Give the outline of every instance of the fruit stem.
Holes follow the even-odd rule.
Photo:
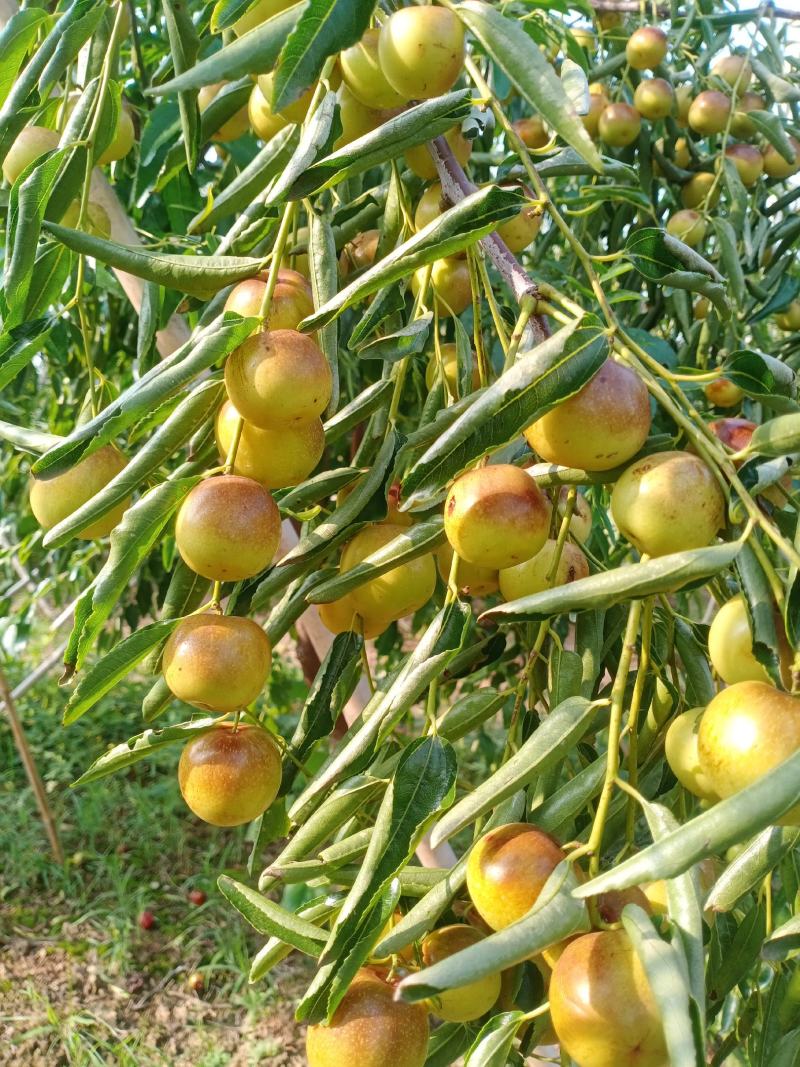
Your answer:
[[[651,596],[645,601],[642,615],[641,634],[641,652],[626,726],[623,735],[629,735],[628,768],[628,779],[633,789],[638,785],[638,719],[650,664],[650,655],[654,606],[654,600]],[[634,834],[636,810],[633,798],[629,796],[626,818],[626,846],[631,847],[634,842]]]
[[[514,363],[525,329],[534,313],[537,305],[537,300],[529,295],[525,295],[520,302],[520,311],[513,330],[505,357],[504,371],[509,369]]]

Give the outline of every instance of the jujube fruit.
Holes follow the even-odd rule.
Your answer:
[[[655,69],[664,59],[667,53],[668,39],[664,31],[657,27],[651,26],[644,26],[635,30],[628,39],[625,51],[626,57],[631,67],[636,70]]]
[[[737,98],[734,114],[731,121],[731,133],[738,138],[753,137],[757,131],[757,127],[750,117],[752,111],[766,110],[766,104],[763,98],[756,92],[744,92]]]
[[[402,105],[405,101],[404,96],[392,87],[382,70],[379,59],[379,45],[380,29],[371,27],[364,34],[360,41],[340,53],[339,59],[343,80],[353,95],[365,105],[373,109],[392,108]]]
[[[532,825],[524,823],[511,823],[488,832],[471,849],[467,863],[466,884],[471,899],[482,919],[494,930],[501,930],[522,918],[536,902],[545,884],[555,868],[566,857],[554,837]]]
[[[57,148],[59,143],[59,136],[56,131],[42,126],[32,125],[23,128],[9,149],[2,164],[2,173],[8,183],[13,184],[25,168],[44,154]]]
[[[281,758],[279,748],[267,731],[260,727],[248,724],[221,723],[187,742],[181,754],[178,770],[180,790],[187,805],[200,819],[214,826],[229,827],[250,822],[264,812],[276,797],[281,781]]]
[[[466,472],[453,483],[446,498],[444,513],[445,532],[450,545],[459,556],[468,562],[495,569],[507,568],[530,558],[543,547],[549,533],[550,507],[547,499],[531,477],[519,468],[505,464],[487,466]]]
[[[486,596],[496,591],[499,586],[499,572],[495,569],[474,564],[460,558],[457,576],[458,591],[467,596]],[[437,551],[437,566],[440,576],[445,583],[449,580],[454,553],[449,543],[445,543]]]
[[[282,116],[275,113],[272,109],[270,101],[264,95],[256,83],[251,92],[248,102],[248,116],[251,127],[256,136],[267,143],[282,129],[287,125],[287,120]]]
[[[330,367],[323,353],[310,337],[292,330],[273,330],[252,335],[232,352],[226,361],[224,375],[229,398],[241,415],[255,426],[268,429],[285,424],[306,422],[320,415],[326,408],[331,396],[332,380]]]
[[[650,903],[643,889],[638,886],[632,886],[622,890],[612,890],[599,894],[595,899],[596,908],[601,920],[607,924],[619,923],[625,906],[630,903],[635,903],[649,914],[651,913]]]
[[[240,36],[295,4],[296,0],[257,0],[233,25],[233,30],[236,35]]]
[[[666,226],[666,230],[669,235],[678,239],[688,246],[693,248],[702,243],[706,233],[707,227],[705,219],[696,211],[689,209],[682,209],[671,215]]]
[[[744,92],[748,87],[752,78],[752,67],[746,57],[739,55],[729,55],[715,59],[711,67],[711,72],[732,87],[736,85],[739,92]]]
[[[728,684],[746,681],[770,681],[765,669],[755,656],[753,650],[753,640],[749,617],[744,598],[740,595],[728,601],[719,608],[710,626],[708,636],[708,649],[711,662],[716,672]]]
[[[458,369],[457,346],[452,341],[440,345],[440,353],[441,367],[448,390],[454,397],[457,393],[457,381]],[[425,378],[427,389],[433,389],[439,375],[439,362],[434,354],[432,354],[427,365]],[[473,365],[471,381],[471,390],[480,388],[480,377],[478,369],[473,356]]]
[[[431,998],[430,1009],[437,1017],[448,1022],[469,1022],[480,1018],[494,1006],[499,996],[501,985],[501,974],[497,972],[452,990],[444,991]],[[421,945],[422,965],[429,967],[483,940],[483,935],[473,927],[465,924],[453,924],[433,931],[424,938]]]
[[[562,1048],[581,1067],[665,1067],[669,1062],[660,1014],[643,967],[626,933],[622,929],[585,934],[567,945],[554,967],[549,990],[550,1011],[552,1022]]]
[[[468,263],[463,259],[448,257],[434,262],[430,278],[430,282],[439,316],[460,315],[472,302],[472,291]],[[413,273],[411,285],[412,291],[416,295],[424,277],[426,268],[420,268]]]
[[[762,154],[756,147],[745,144],[734,144],[728,146],[725,151],[725,158],[731,160],[734,164],[742,182],[748,188],[756,184],[763,172],[764,166],[764,160]]]
[[[414,228],[419,231],[436,219],[444,212],[449,209],[450,205],[443,196],[441,184],[435,181],[424,191],[417,205],[414,216]]]
[[[548,462],[590,471],[610,470],[632,458],[642,447],[649,433],[651,422],[650,400],[645,385],[634,371],[609,359],[579,391],[552,409],[524,430],[524,435],[532,449]]]
[[[362,232],[355,237],[344,246],[339,258],[339,267],[343,276],[348,276],[351,272],[365,269],[374,263],[380,237],[380,231],[376,229]]]
[[[715,90],[704,90],[695,97],[688,110],[688,123],[691,129],[703,136],[708,136],[722,132],[727,124],[731,106],[729,98],[723,93]]]
[[[246,104],[216,128],[212,136],[212,140],[223,142],[236,140],[250,129],[250,122]],[[223,81],[202,87],[198,92],[198,108],[201,113],[205,111],[216,97],[229,83]]]
[[[665,738],[665,754],[668,764],[680,783],[693,795],[707,801],[714,801],[718,799],[700,765],[698,741],[699,726],[705,708],[699,707],[684,712],[676,717],[669,726]]]
[[[671,114],[674,107],[675,97],[672,87],[669,82],[662,78],[642,79],[634,93],[634,105],[637,111],[645,118],[651,121],[656,121],[664,118]]]
[[[718,202],[720,197],[720,184],[716,179],[715,175],[707,171],[702,171],[697,173],[681,187],[681,202],[685,208],[696,209],[703,205],[710,208],[715,206]]]
[[[588,502],[580,492],[576,492],[573,504],[573,508],[570,520],[569,531],[572,537],[582,544],[586,543],[591,533],[593,522],[592,510]],[[569,486],[562,486],[559,492],[557,503],[558,514],[563,517],[566,513],[569,490]]]
[[[446,93],[454,84],[463,69],[465,50],[463,26],[456,14],[446,8],[426,5],[407,7],[394,11],[382,27],[379,36],[379,63],[386,80],[404,100],[432,98]]]
[[[780,152],[771,144],[766,145],[762,151],[764,173],[771,178],[781,180],[791,177],[800,170],[800,141],[790,136],[789,141],[794,152],[794,158],[793,162],[788,162]]]
[[[565,541],[552,581],[548,583],[547,578],[555,562],[556,540],[548,540],[540,551],[530,559],[514,566],[500,571],[499,578],[500,589],[505,601],[514,600],[541,592],[548,588],[562,585],[589,576],[589,567],[585,556],[579,547]]]
[[[410,170],[419,177],[425,180],[434,180],[438,174],[435,163],[425,143],[406,149],[404,157]],[[468,162],[472,151],[472,141],[466,138],[463,134],[459,125],[444,133],[444,137],[458,162],[463,166]]]
[[[432,555],[426,554],[406,562],[367,582],[352,589],[349,596],[357,611],[366,618],[399,619],[415,612],[429,600],[433,593],[436,583],[436,569]],[[366,558],[405,532],[408,528],[386,523],[367,525],[348,543],[342,554],[340,570],[343,574],[354,568]]]
[[[185,563],[197,573],[213,581],[237,581],[257,575],[272,561],[280,541],[280,515],[273,499],[268,491],[256,481],[235,475],[223,475],[203,480],[191,490],[181,505],[176,522],[176,545]]]
[[[512,253],[516,255],[521,252],[531,244],[541,229],[543,217],[541,208],[537,205],[532,203],[526,203],[515,216],[499,225],[496,232]]]
[[[302,320],[313,313],[314,307],[310,284],[299,272],[286,268],[280,268],[262,328],[266,330],[295,330]],[[231,311],[246,317],[259,317],[267,284],[265,275],[240,281],[231,289],[224,306],[224,311]]]
[[[89,233],[110,240],[112,227],[111,220],[108,213],[102,205],[90,200],[87,205],[83,226],[84,230]],[[74,199],[60,220],[60,224],[74,229],[78,228],[80,213],[80,200]]]
[[[55,526],[94,497],[126,467],[128,461],[115,446],[109,444],[92,453],[64,472],[51,478],[33,478],[30,485],[29,497],[31,509],[38,523],[46,530]],[[80,539],[91,540],[106,536],[117,526],[131,501],[129,496],[99,518],[92,522],[75,535]]]
[[[342,125],[342,133],[335,143],[333,148],[338,149],[353,142],[371,132],[383,123],[388,115],[386,111],[373,109],[365,105],[352,94],[345,83],[339,87],[337,95],[339,106],[339,115]]]
[[[602,114],[609,104],[609,101],[604,92],[590,92],[589,101],[589,108],[587,112],[580,116],[583,125],[590,137],[597,138],[599,134],[599,121]]]
[[[700,458],[688,452],[672,451],[656,453],[642,458],[627,469],[614,486],[611,499],[611,512],[621,534],[643,553],[655,556],[703,547],[711,543],[725,520],[725,498],[712,472]]]
[[[800,747],[800,700],[765,683],[757,681],[744,681],[733,684],[716,695],[706,708],[699,726],[698,745],[701,768],[717,795],[724,798],[734,795],[773,770]],[[777,820],[782,824],[800,825],[800,803]]]
[[[542,118],[538,116],[532,116],[520,119],[511,124],[513,128],[526,146],[531,149],[538,149],[543,148],[550,142],[551,137]]]
[[[775,314],[775,323],[781,329],[787,332],[795,332],[800,330],[800,300],[794,299],[780,313]]]
[[[290,123],[300,124],[305,120],[314,92],[315,86],[311,86],[296,100],[274,113]],[[273,99],[274,85],[274,76],[273,72],[258,74],[257,84],[265,100],[271,103]]]
[[[271,663],[271,645],[262,628],[250,618],[209,613],[190,616],[180,622],[168,639],[163,652],[162,667],[164,678],[174,696],[190,705],[214,712],[229,713],[247,707],[261,692],[269,675]]]
[[[131,116],[124,104],[120,109],[116,130],[111,141],[99,156],[96,161],[98,165],[103,165],[120,160],[128,154],[133,146],[136,138],[135,130]]]
[[[260,428],[246,421],[243,425],[235,457],[233,473],[256,480],[269,489],[278,489],[297,485],[306,479],[318,464],[324,452],[325,440],[323,425],[318,417],[305,422],[277,425],[271,428]],[[220,408],[215,421],[215,433],[218,449],[223,460],[227,457],[240,416],[231,402],[227,400]]]
[[[601,139],[611,147],[626,147],[633,143],[638,137],[641,129],[641,117],[635,108],[625,102],[609,103],[600,114],[598,122],[598,132]]]
[[[709,402],[715,406],[723,408],[737,407],[742,401],[744,394],[740,387],[722,375],[703,387],[704,394]]]
[[[332,633],[336,634],[351,631],[359,633],[366,639],[372,639],[384,632],[392,620],[383,617],[367,618],[359,614],[349,594],[334,601],[318,605],[318,611],[320,619],[325,627]]]

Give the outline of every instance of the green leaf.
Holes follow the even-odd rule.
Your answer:
[[[656,227],[645,227],[634,231],[626,241],[625,250],[627,256],[641,274],[649,280],[676,288],[699,292],[707,297],[714,303],[721,315],[730,314],[725,294],[724,279],[710,262],[685,244]]]
[[[785,130],[779,115],[765,110],[748,112],[748,117],[756,128],[764,137],[788,163],[793,163],[795,158],[793,145]]]
[[[333,443],[340,439],[356,426],[382,407],[393,390],[393,383],[388,380],[380,380],[368,386],[352,400],[324,423],[325,439],[327,444]]]
[[[77,230],[46,222],[42,227],[68,248],[82,255],[90,256],[113,268],[122,270],[139,278],[204,299],[208,299],[227,286],[254,276],[266,266],[266,260],[242,257],[186,255],[153,252],[139,247],[123,245]]]
[[[338,287],[338,265],[335,241],[332,227],[329,222],[314,212],[308,213],[309,238],[309,271],[315,307],[320,307],[335,297]],[[332,387],[327,413],[331,415],[336,411],[339,401],[339,360],[338,325],[331,321],[317,332],[317,343],[325,356],[331,371]]]
[[[745,543],[737,559],[736,566],[749,617],[748,624],[752,632],[753,652],[756,658],[764,667],[776,685],[781,685],[780,643],[778,637],[773,592],[766,574],[758,558],[749,543]]]
[[[712,220],[720,251],[721,263],[728,281],[733,298],[737,305],[742,305],[745,299],[746,291],[744,273],[742,268],[740,255],[737,245],[737,236],[731,223],[725,218],[716,217]]]
[[[193,68],[199,52],[200,41],[189,11],[182,0],[162,0],[173,66],[176,76],[180,76]],[[197,164],[200,145],[199,128],[199,115],[196,92],[184,91],[178,94],[178,98],[184,147],[188,166],[192,171]]]
[[[725,361],[722,368],[723,375],[730,380],[750,396],[771,408],[786,412],[797,410],[796,396],[797,390],[796,376],[791,367],[774,357],[749,349],[734,351]]]
[[[449,1067],[463,1055],[473,1042],[475,1035],[474,1025],[460,1023],[443,1023],[431,1033],[424,1067]]]
[[[599,173],[603,170],[601,157],[585,129],[573,104],[548,60],[517,19],[503,15],[499,10],[480,0],[465,0],[454,9],[466,26],[477,39],[497,67],[501,69],[526,101],[558,134],[571,147]]]
[[[800,916],[795,916],[774,930],[764,943],[761,954],[764,959],[771,961],[786,959],[800,948]]]
[[[23,10],[14,12],[8,20],[0,33],[0,106],[4,102],[11,90],[25,56],[35,39],[42,24],[48,20],[48,13],[40,8],[30,7]]]
[[[307,171],[319,156],[329,151],[331,145],[341,133],[341,124],[338,114],[338,106],[336,94],[330,90],[323,97],[315,111],[307,119],[302,129],[297,147],[280,175],[270,188],[264,202],[268,206],[275,205],[286,200],[296,178]]]
[[[705,1049],[697,1047],[693,1038],[693,1028],[689,1008],[689,992],[679,958],[672,947],[661,940],[646,912],[636,904],[627,904],[623,910],[621,918],[624,927],[642,964],[662,1019],[670,1064],[674,1067],[701,1067],[705,1062]]]
[[[466,827],[562,760],[592,725],[596,714],[596,706],[582,697],[573,697],[554,708],[513,755],[492,774],[458,801],[434,828],[431,834],[431,843],[434,848]]]
[[[315,330],[376,291],[411,274],[418,268],[467,248],[493,231],[498,223],[515,215],[521,206],[522,198],[517,192],[492,185],[469,195],[457,205],[441,215],[362,274],[331,300],[299,325],[302,330],[308,332]]]
[[[530,351],[521,355],[513,366],[474,398],[448,427],[433,430],[433,443],[415,462],[403,480],[404,508],[427,506],[440,501],[449,482],[476,460],[512,440],[525,428],[557,404],[575,394],[597,372],[607,356],[607,341],[600,325],[590,318],[579,325],[565,327]]]
[[[782,274],[776,290],[758,312],[751,316],[749,322],[755,323],[771,316],[786,309],[791,302],[800,294],[800,278],[785,274]]]
[[[765,775],[735,795],[725,799],[690,820],[652,845],[576,889],[575,896],[588,897],[611,890],[621,889],[656,879],[668,879],[682,873],[707,856],[722,852],[732,845],[748,839],[775,821],[800,800],[800,750]]]
[[[275,74],[272,104],[273,111],[280,111],[297,100],[319,77],[327,58],[356,43],[369,26],[375,0],[310,0],[289,36],[281,52]]]
[[[760,425],[755,430],[748,446],[748,451],[767,456],[782,456],[791,454],[800,450],[800,413],[794,413],[779,416]]]
[[[273,968],[293,951],[293,946],[288,944],[279,937],[271,937],[255,956],[252,961],[248,978],[249,983],[254,983],[265,977]],[[335,898],[328,897],[312,902],[298,909],[297,913],[300,918],[310,921],[318,920],[327,921],[336,909]],[[318,953],[314,952],[312,957],[316,957]]]
[[[138,629],[118,644],[91,667],[82,677],[70,696],[63,715],[63,725],[69,726],[89,710],[136,666],[152,648],[166,637],[176,625],[177,619],[168,619]]]
[[[433,319],[433,312],[428,312],[393,333],[381,336],[361,346],[358,350],[359,357],[363,359],[381,360],[389,364],[419,353],[425,349]]]
[[[58,301],[71,274],[74,258],[73,253],[61,245],[48,244],[38,250],[32,271],[24,308],[23,322],[29,322],[49,313]]]
[[[222,874],[217,883],[220,890],[227,899],[257,932],[272,937],[278,937],[285,943],[309,955],[316,955],[326,939],[326,932],[307,920],[281,907],[248,886]]]
[[[468,1051],[464,1061],[464,1067],[506,1067],[514,1040],[525,1018],[524,1013],[518,1009],[495,1014],[482,1028]]]
[[[771,826],[760,832],[750,843],[728,866],[716,881],[705,901],[705,908],[717,912],[729,912],[748,893],[761,887],[766,877],[779,865],[782,860],[800,841],[800,829],[793,827],[783,827]]]
[[[10,382],[28,366],[36,355],[42,351],[45,342],[56,323],[54,318],[37,318],[22,323],[0,334],[0,390],[4,389]]]
[[[644,562],[631,563],[492,608],[482,614],[481,619],[502,623],[544,620],[555,615],[608,607],[626,600],[673,592],[690,583],[697,583],[727,568],[742,550],[740,541],[666,555]]]
[[[73,783],[73,787],[87,784],[127,768],[173,744],[186,741],[213,728],[218,721],[218,717],[210,716],[161,729],[149,729],[110,749],[91,764],[89,768]]]
[[[34,454],[41,454],[57,446],[63,438],[31,428],[14,425],[0,420],[0,439],[7,441],[20,450]]]
[[[196,64],[188,70],[169,80],[146,90],[147,95],[159,95],[193,90],[222,81],[231,81],[247,75],[265,73],[272,69],[286,40],[306,6],[304,1],[275,15]]]
[[[65,24],[61,27],[56,46],[38,80],[38,89],[41,96],[46,98],[56,83],[76,58],[84,45],[98,27],[106,12],[107,8],[103,0],[93,0],[75,7],[75,16],[68,21],[62,20]]]
[[[496,715],[508,698],[508,694],[489,688],[482,688],[473,692],[462,695],[437,719],[437,730],[439,735],[452,742],[459,740],[477,727]]]

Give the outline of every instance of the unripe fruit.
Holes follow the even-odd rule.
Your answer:
[[[299,485],[314,469],[323,455],[325,444],[324,430],[319,417],[306,422],[276,426],[272,428],[260,428],[244,421],[232,473],[253,479],[269,489],[276,489]],[[225,460],[232,444],[240,416],[231,402],[227,400],[220,408],[215,421],[215,436],[221,457]]]
[[[176,545],[184,561],[193,571],[213,581],[237,581],[252,577],[265,569],[274,557],[280,538],[280,516],[275,502],[267,490],[255,480],[234,475],[225,475],[206,479],[193,488],[182,503],[176,522]]]
[[[530,558],[543,547],[549,533],[550,507],[545,496],[530,476],[517,467],[505,464],[487,466],[467,471],[454,482],[447,496],[444,511],[445,532],[450,545],[461,558],[469,562],[494,569],[508,568]]]
[[[586,542],[591,534],[593,519],[591,507],[583,495],[578,491],[575,496],[569,528],[570,535],[576,540],[582,544]],[[558,513],[562,518],[566,514],[566,510],[569,490],[569,486],[562,486],[559,492],[557,507]]]
[[[392,620],[381,617],[366,619],[358,613],[349,594],[334,601],[318,605],[318,611],[320,619],[325,627],[332,633],[336,634],[351,631],[359,633],[366,639],[372,639],[383,633]]]
[[[348,276],[351,272],[365,269],[374,263],[377,251],[380,234],[380,230],[374,229],[359,234],[344,246],[339,258],[339,268],[343,276]]]
[[[595,18],[598,26],[603,32],[607,32],[611,30],[622,26],[624,19],[622,12],[610,11],[599,11],[595,13]]]
[[[296,0],[257,0],[233,25],[233,30],[237,38],[293,5]]]
[[[693,306],[693,318],[697,321],[702,321],[706,319],[711,311],[712,307],[710,300],[705,297],[699,297],[695,302]],[[709,391],[710,386],[705,386],[704,390],[706,397],[710,400]],[[723,379],[716,379],[717,383]],[[714,385],[713,381],[710,385]]]
[[[711,67],[711,72],[732,87],[736,85],[738,93],[744,93],[750,84],[752,77],[752,67],[746,57],[739,55],[729,55],[715,60]]]
[[[175,697],[196,707],[222,714],[241,710],[253,702],[261,692],[269,675],[271,664],[271,645],[262,628],[252,620],[244,617],[212,614],[198,614],[183,619],[172,633],[165,646],[162,661],[164,679]]]
[[[634,105],[637,111],[645,118],[651,121],[656,121],[664,118],[672,113],[675,101],[675,94],[669,82],[662,78],[643,79],[634,92]]]
[[[84,231],[108,240],[111,235],[111,220],[105,208],[100,204],[89,201],[83,226]],[[78,228],[80,213],[80,201],[76,199],[71,202],[60,222],[62,226],[69,227],[74,229]]]
[[[379,36],[379,63],[386,80],[404,100],[427,99],[442,95],[452,88],[463,68],[465,51],[463,26],[456,14],[446,8],[430,6],[412,7],[396,9],[383,26]]]
[[[243,106],[229,118],[219,126],[212,136],[212,140],[218,142],[226,142],[233,141],[244,135],[250,127],[250,123],[247,106]],[[198,92],[197,104],[201,114],[205,111],[222,89],[230,83],[223,81],[202,87]]]
[[[614,486],[611,501],[611,512],[620,533],[642,553],[657,556],[706,546],[712,542],[725,520],[725,499],[712,472],[699,457],[687,452],[672,451],[657,453],[644,457],[628,468]]]
[[[531,149],[538,149],[543,148],[550,142],[551,138],[543,120],[538,116],[532,116],[515,121],[512,125],[517,134],[526,146]]]
[[[362,969],[356,975],[328,1025],[318,1024],[309,1027],[306,1036],[306,1051],[308,1067],[389,1067],[423,1067],[427,1054],[429,1031],[427,1009],[421,1004],[410,1004],[394,999],[394,987],[372,970]]]
[[[701,769],[707,777],[715,793],[723,798],[733,795],[767,774],[800,748],[800,700],[767,684],[757,681],[743,681],[730,686],[716,695],[706,708],[700,724],[698,742]],[[779,819],[780,824],[800,825],[800,805],[797,805]]]
[[[499,225],[496,232],[513,254],[518,254],[530,245],[538,234],[542,224],[542,209],[536,204],[529,203],[522,207],[517,215]]]
[[[564,543],[559,561],[552,580],[546,581],[555,563],[556,540],[548,540],[540,551],[530,559],[512,567],[500,571],[499,578],[500,590],[506,602],[539,593],[549,588],[566,584],[588,576],[589,568],[586,558],[580,548],[568,542]]]
[[[688,118],[689,112],[693,99],[693,89],[691,85],[682,85],[677,88],[676,93],[676,105],[677,115],[676,122],[679,127],[684,128],[688,127]]]
[[[455,396],[457,392],[457,378],[458,370],[457,347],[455,343],[450,342],[440,345],[440,356],[445,382],[451,395]],[[425,377],[426,385],[429,390],[434,387],[439,375],[439,365],[434,353],[432,354],[427,367]],[[474,391],[480,387],[480,377],[478,369],[473,356],[473,365],[471,386]]]
[[[572,27],[570,31],[575,42],[584,50],[592,53],[596,50],[597,42],[594,34],[592,30],[586,27]]]
[[[747,187],[751,187],[756,184],[763,172],[764,166],[764,161],[760,151],[756,147],[745,144],[734,144],[728,146],[725,151],[725,157],[733,162],[743,183]]]
[[[698,734],[700,721],[705,709],[700,707],[687,711],[677,716],[670,725],[665,736],[665,756],[670,767],[681,785],[696,797],[708,801],[715,801],[719,799],[712,789],[710,782],[701,769],[698,746]]]
[[[688,112],[688,123],[691,129],[702,136],[709,136],[723,131],[727,123],[731,107],[729,98],[725,94],[715,90],[704,90],[692,102]]]
[[[480,1018],[495,1005],[501,990],[501,976],[498,972],[452,990],[443,992],[432,998],[428,1004],[432,1013],[446,1022],[469,1022]],[[422,961],[425,967],[429,967],[483,940],[483,935],[473,927],[463,924],[455,924],[435,930],[425,937],[421,946]]]
[[[685,208],[694,209],[704,206],[710,208],[716,206],[719,200],[721,183],[717,181],[714,174],[705,171],[696,173],[692,178],[681,187],[681,202]]]
[[[136,138],[133,122],[130,114],[123,104],[120,111],[117,127],[113,139],[96,160],[98,165],[104,165],[125,158],[132,148]]]
[[[420,178],[430,181],[436,178],[438,173],[430,153],[424,143],[406,150],[404,156],[409,169]],[[463,166],[468,162],[472,151],[472,141],[463,136],[461,127],[457,126],[447,132],[444,136],[458,162]]]
[[[631,144],[638,138],[641,127],[641,117],[636,109],[624,102],[608,104],[601,113],[599,118],[598,127],[599,136],[607,144],[613,147],[625,147]]]
[[[472,291],[468,264],[466,260],[451,257],[434,262],[431,277],[431,286],[436,299],[436,305],[439,315],[447,317],[460,315],[472,302]],[[413,274],[411,284],[412,292],[416,295],[423,280],[427,268],[420,268]],[[430,288],[428,299],[430,303]]]
[[[583,125],[590,137],[597,138],[599,134],[599,122],[601,116],[609,104],[608,100],[604,93],[595,93],[591,92],[589,99],[589,109],[587,113],[580,116]]]
[[[125,468],[127,460],[114,446],[109,444],[94,452],[66,471],[51,478],[33,478],[30,485],[29,497],[32,513],[41,527],[47,530],[58,524],[95,496]],[[75,535],[81,539],[91,540],[105,536],[117,526],[131,501],[129,496],[104,515],[88,525]]]
[[[678,239],[688,246],[693,248],[702,243],[708,226],[702,216],[696,210],[684,209],[676,212],[670,216],[665,229],[669,235]]]
[[[643,26],[634,31],[629,38],[626,45],[626,57],[631,67],[636,70],[655,69],[664,59],[667,53],[668,39],[666,33],[658,27],[650,26]]]
[[[443,195],[440,182],[434,182],[424,191],[417,205],[414,216],[414,224],[416,231],[420,230],[438,218],[441,214],[449,209],[450,205]]]
[[[25,168],[44,154],[57,148],[59,143],[59,136],[57,132],[45,127],[33,125],[24,127],[11,146],[2,164],[2,172],[4,177],[9,184],[13,184]]]
[[[339,58],[343,79],[353,95],[363,104],[370,108],[377,109],[399,107],[406,99],[391,86],[381,68],[378,55],[380,30],[376,28],[369,28],[359,42],[341,52]]]
[[[332,380],[330,367],[323,353],[310,337],[292,330],[273,330],[251,336],[232,352],[226,361],[224,375],[228,394],[237,411],[248,421],[259,428],[274,429],[280,425],[307,422],[321,414],[331,398]]]
[[[482,919],[494,930],[501,930],[523,917],[534,904],[553,870],[565,858],[565,854],[553,837],[531,825],[523,823],[511,823],[491,831],[482,837],[470,851],[467,864],[466,884],[471,899]]]
[[[567,945],[554,967],[549,992],[551,1019],[562,1049],[581,1067],[665,1067],[669,1060],[659,1011],[643,967],[624,929],[585,934]]]
[[[765,110],[766,104],[763,98],[757,92],[744,92],[737,98],[736,109],[731,124],[731,133],[738,138],[754,137],[758,129],[749,116],[750,112]]]
[[[306,117],[314,92],[315,86],[311,86],[295,101],[274,113],[283,118],[289,123],[299,124],[303,122]],[[258,75],[257,83],[263,97],[268,102],[272,103],[274,87],[274,74],[270,72]]]
[[[313,313],[314,307],[311,288],[308,282],[298,271],[280,267],[277,280],[265,319],[263,330],[295,330],[302,320]],[[258,317],[266,288],[266,277],[253,277],[238,283],[233,287],[226,300],[223,310],[231,311],[246,317]]]
[[[777,326],[782,330],[788,332],[795,332],[800,331],[800,300],[795,299],[781,312],[776,314],[774,320]]]
[[[770,144],[765,147],[762,152],[764,173],[769,177],[778,180],[783,180],[792,176],[800,170],[800,141],[793,137],[788,137],[794,152],[794,161],[790,163]]]
[[[743,597],[739,595],[722,605],[716,614],[709,629],[708,640],[709,657],[716,672],[728,684],[747,681],[769,682],[769,675],[754,654],[751,627],[747,608]]]
[[[704,386],[704,394],[709,402],[715,406],[723,408],[729,408],[739,406],[745,394],[735,383],[724,377],[720,377]]]
[[[625,463],[639,451],[647,438],[651,423],[650,403],[646,387],[634,371],[609,358],[586,385],[524,430],[524,435],[532,449],[548,462],[589,471],[605,471]]]
[[[263,813],[275,799],[281,782],[281,758],[279,748],[268,732],[261,727],[245,724],[222,723],[190,740],[185,746],[179,760],[178,775],[180,790],[187,805],[200,819],[212,825],[226,827],[248,823]]]
[[[480,566],[460,559],[458,568],[457,581],[459,592],[467,596],[479,597],[488,595],[496,591],[499,586],[499,574],[496,569]],[[437,567],[442,580],[446,583],[449,579],[454,555],[453,550],[449,543],[445,543],[437,551]]]
[[[266,142],[270,140],[283,128],[287,125],[286,119],[282,116],[274,113],[269,100],[265,98],[257,83],[252,90],[248,102],[248,118],[253,131],[257,137]]]
[[[414,613],[428,601],[434,592],[436,581],[436,571],[433,555],[426,554],[404,563],[352,590],[349,597],[358,613],[367,618],[398,619]],[[359,532],[347,545],[342,553],[340,570],[343,574],[354,568],[366,558],[405,532],[407,528],[387,523],[369,525]]]
[[[334,144],[334,148],[338,149],[362,137],[371,132],[383,123],[387,117],[387,112],[370,108],[365,105],[354,96],[344,83],[339,89],[337,94],[339,105],[339,115],[342,125],[342,134]]]

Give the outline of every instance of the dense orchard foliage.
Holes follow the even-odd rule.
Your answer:
[[[153,679],[136,736],[112,739],[77,783],[81,789],[170,745],[188,816],[222,828],[251,824],[240,870],[220,875],[219,890],[265,940],[249,974],[257,982],[293,951],[313,959],[312,981],[297,1010],[311,1067],[522,1064],[538,1045],[578,1067],[797,1065],[800,1046],[800,503],[793,475],[800,448],[796,369],[800,360],[800,64],[791,10],[699,0],[655,4],[608,0],[466,0],[429,5],[393,0],[217,0],[216,4],[66,0],[10,12],[0,34],[0,141],[5,255],[0,313],[0,526],[7,641],[23,648],[43,590],[74,620],[64,652],[65,728],[92,710],[130,672]],[[269,699],[276,644],[296,640],[309,695],[288,724]]]

